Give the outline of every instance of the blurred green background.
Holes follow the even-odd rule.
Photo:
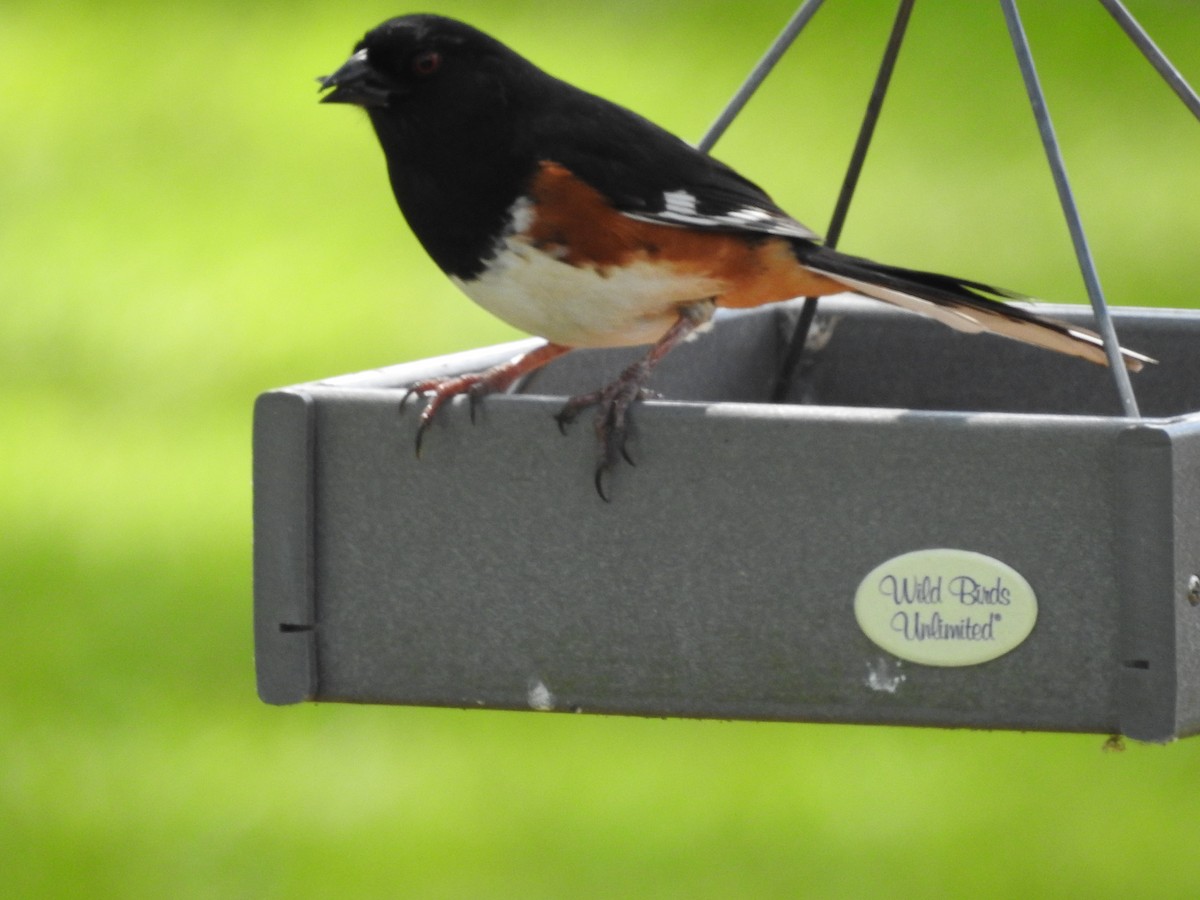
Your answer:
[[[0,375],[0,596],[0,890],[5,896],[186,897],[423,896],[1191,896],[1200,888],[1200,740],[1105,754],[1102,737],[605,718],[322,705],[268,708],[254,696],[250,609],[250,411],[256,393],[273,387],[509,339],[516,335],[459,296],[417,249],[395,209],[366,119],[354,110],[318,106],[314,77],[339,65],[363,30],[405,9],[377,2],[263,4],[7,1],[0,8]],[[920,3],[842,246],[877,258],[995,281],[1059,302],[1085,299],[996,3]],[[1192,305],[1200,226],[1200,129],[1094,1],[1026,2],[1023,10],[1105,286],[1113,304]],[[794,8],[791,1],[461,2],[427,4],[490,30],[554,72],[627,104],[696,140]],[[716,151],[803,220],[824,229],[894,8],[892,0],[831,0]],[[1200,5],[1190,0],[1129,0],[1129,6],[1193,82],[1200,81]]]

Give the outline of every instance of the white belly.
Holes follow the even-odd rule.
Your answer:
[[[559,344],[574,347],[626,346],[653,343],[677,320],[679,305],[716,297],[722,286],[714,279],[698,275],[691,276],[645,259],[636,259],[629,265],[599,269],[573,266],[512,234],[504,238],[485,271],[474,280],[451,279],[475,302],[512,326]]]

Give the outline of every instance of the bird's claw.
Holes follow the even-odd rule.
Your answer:
[[[470,420],[474,425],[477,406],[482,398],[496,389],[488,382],[487,373],[471,373],[458,376],[426,380],[414,383],[406,390],[399,403],[401,411],[413,396],[426,398],[426,402],[419,416],[415,439],[415,456],[420,459],[424,437],[438,412],[446,403],[455,397],[464,394],[468,395],[470,406]]]
[[[400,409],[404,407],[410,397],[420,396],[429,398],[420,414],[415,441],[416,455],[420,457],[423,438],[437,413],[448,401],[464,393],[468,396],[470,421],[474,424],[480,401],[487,395],[508,390],[522,377],[568,351],[568,347],[551,343],[543,345],[483,371],[419,381],[409,386],[400,401]]]
[[[607,503],[611,499],[605,488],[605,478],[622,459],[631,466],[636,465],[627,447],[630,430],[629,411],[636,402],[656,395],[641,386],[648,372],[641,363],[627,368],[614,382],[599,390],[571,398],[555,416],[559,428],[565,435],[567,426],[573,423],[581,411],[592,406],[598,407],[593,422],[599,446],[599,456],[594,475],[594,484],[598,494]]]

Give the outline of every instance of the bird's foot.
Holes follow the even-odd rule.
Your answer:
[[[415,455],[420,459],[424,436],[440,409],[456,396],[467,394],[470,404],[470,418],[474,424],[477,405],[484,395],[503,389],[505,385],[493,383],[488,377],[490,370],[477,373],[469,373],[457,376],[419,381],[410,386],[399,403],[402,409],[412,397],[424,398],[426,402],[419,416],[415,440]]]
[[[608,503],[610,499],[605,487],[605,478],[622,458],[630,465],[635,465],[627,449],[630,422],[629,411],[636,402],[656,395],[645,389],[644,383],[652,368],[645,360],[641,360],[624,370],[616,380],[601,389],[571,398],[555,416],[560,429],[565,435],[566,429],[584,409],[595,406],[594,429],[599,445],[599,454],[594,476],[594,485],[600,497]]]
[[[655,396],[644,387],[646,380],[663,357],[711,319],[716,306],[710,299],[681,306],[675,322],[642,358],[626,368],[614,382],[597,391],[577,396],[569,400],[556,416],[560,430],[564,432],[582,410],[592,406],[598,407],[594,420],[594,426],[600,449],[599,458],[594,477],[594,485],[601,498],[607,502],[610,498],[605,489],[605,476],[613,470],[620,459],[634,465],[626,446],[629,433],[629,413],[633,405],[640,400]]]
[[[455,397],[466,394],[469,400],[471,423],[475,421],[477,408],[483,397],[509,389],[523,376],[539,368],[558,356],[566,353],[570,348],[550,343],[483,371],[420,381],[410,385],[399,403],[402,410],[411,397],[425,397],[426,403],[420,414],[415,440],[416,456],[420,458],[424,436],[441,408]]]

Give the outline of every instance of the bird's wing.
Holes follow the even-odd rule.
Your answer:
[[[821,240],[816,233],[784,212],[761,188],[726,165],[637,114],[595,96],[571,88],[571,105],[547,110],[536,127],[538,148],[606,197],[618,212],[635,219],[680,227],[776,235],[807,240]]]

